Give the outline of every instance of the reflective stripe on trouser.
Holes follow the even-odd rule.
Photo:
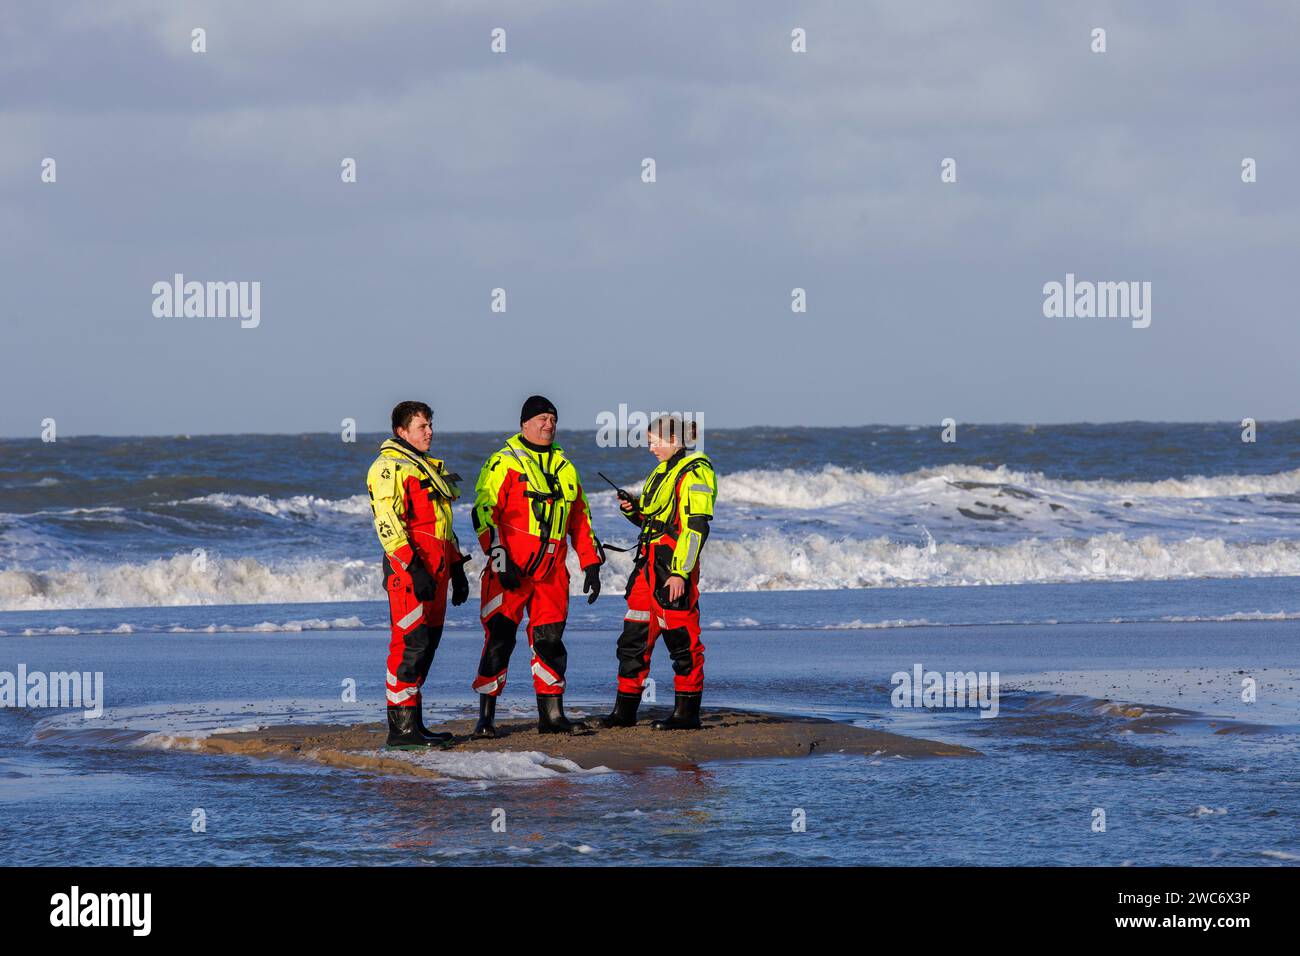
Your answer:
[[[701,692],[703,683],[704,646],[700,638],[698,599],[698,572],[696,568],[687,584],[688,610],[674,610],[663,608],[654,597],[654,592],[644,572],[636,574],[628,599],[628,609],[617,645],[618,669],[618,692],[639,696],[649,673],[651,656],[656,640],[662,638],[672,659],[675,691],[684,692]]]
[[[435,582],[435,595],[432,600],[422,601],[416,599],[408,575],[395,576],[386,558],[384,563],[385,585],[389,601],[391,634],[386,673],[386,699],[389,706],[418,706],[420,702],[420,688],[426,679],[441,638],[445,616],[448,583],[445,578]]]
[[[532,652],[530,664],[535,692],[540,695],[556,695],[564,693],[567,655],[562,638],[567,616],[569,578],[567,568],[559,562],[541,579],[523,577],[519,589],[506,591],[489,565],[482,579],[481,608],[485,639],[477,675],[472,684],[475,693],[497,696],[505,688],[510,657],[516,644],[518,626],[526,611],[528,618],[528,640]]]

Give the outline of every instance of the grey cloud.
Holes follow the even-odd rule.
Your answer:
[[[999,3],[512,3],[130,2],[14,5],[0,31],[0,247],[5,256],[5,388],[0,433],[27,433],[42,404],[84,405],[85,431],[295,430],[334,417],[333,404],[367,408],[391,353],[364,345],[376,339],[452,357],[458,398],[440,405],[465,428],[492,424],[481,383],[523,380],[545,363],[578,376],[569,404],[584,413],[681,389],[719,425],[757,421],[929,421],[950,410],[969,419],[1184,418],[1283,415],[1294,409],[1282,358],[1300,346],[1285,288],[1300,231],[1290,159],[1296,152],[1298,8],[1284,3],[1146,5]],[[1038,313],[1041,285],[1071,270],[1158,281],[1156,319],[1146,340],[1101,327],[1053,325]],[[265,324],[245,337],[198,325],[160,325],[148,316],[148,286],[178,270],[203,278],[262,278]],[[651,389],[625,363],[654,322],[656,341],[686,341],[702,359],[668,365]],[[1224,311],[1262,352],[1250,366],[1221,367]],[[494,319],[486,310],[488,288],[508,286],[512,312]],[[170,366],[176,355],[201,358],[205,388]],[[1236,171],[1244,154],[1260,159],[1261,183],[1245,188]],[[812,312],[794,317],[787,308],[792,285],[808,286]],[[510,29],[507,56],[487,52],[490,27]],[[36,181],[43,155],[59,158],[58,186]],[[959,185],[938,184],[939,159],[958,158]],[[188,53],[189,28],[209,29],[209,54]],[[809,30],[809,55],[788,53],[790,27]],[[339,184],[341,157],[358,158],[361,183]],[[1087,52],[1091,27],[1108,28],[1110,53]],[[659,161],[659,183],[639,183],[641,157]],[[586,363],[611,371],[611,385],[587,384]],[[1210,375],[1218,383],[1212,402],[1195,388]],[[1131,389],[1097,388],[1100,380],[1142,382]]]

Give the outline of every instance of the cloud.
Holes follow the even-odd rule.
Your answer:
[[[717,407],[836,421],[869,398],[888,420],[916,420],[969,398],[962,372],[907,394],[891,382],[931,340],[965,346],[926,360],[981,369],[980,403],[1003,421],[1022,417],[1023,398],[1008,378],[1016,369],[1054,367],[1053,380],[1084,384],[1113,345],[1103,332],[1047,327],[1034,312],[1042,282],[1090,269],[1161,282],[1156,302],[1179,304],[1179,322],[1157,314],[1153,328],[1170,346],[1168,368],[1126,349],[1112,374],[1142,374],[1157,383],[1141,410],[1078,388],[1054,406],[1059,416],[1180,417],[1172,396],[1196,376],[1228,375],[1220,388],[1253,408],[1290,402],[1284,384],[1254,369],[1220,370],[1213,322],[1226,301],[1252,322],[1249,335],[1284,356],[1300,346],[1281,281],[1300,238],[1300,196],[1286,165],[1300,137],[1289,117],[1300,90],[1298,7],[1283,4],[1047,5],[1026,2],[726,3],[382,2],[89,2],[16,4],[0,25],[0,245],[10,269],[7,344],[16,361],[10,387],[26,398],[54,388],[41,316],[56,313],[66,342],[58,367],[75,381],[91,382],[104,353],[83,344],[115,327],[133,346],[112,356],[124,390],[186,340],[246,371],[214,366],[212,388],[230,400],[192,412],[210,423],[258,415],[288,378],[309,397],[362,384],[317,382],[300,370],[304,341],[314,364],[338,370],[375,360],[355,352],[360,320],[392,337],[432,311],[471,379],[480,368],[530,375],[541,352],[561,362],[578,340],[588,360],[614,366],[639,351],[647,328],[670,329],[711,347],[710,358],[783,383],[748,402],[734,395],[729,373],[707,386]],[[256,346],[143,325],[152,280],[196,269],[265,280],[268,312]],[[508,284],[523,328],[545,328],[554,339],[489,355],[473,330],[490,287]],[[101,414],[130,409],[128,430],[150,430],[142,399],[107,397]],[[809,285],[814,311],[794,325],[787,298],[793,284]],[[860,355],[902,356],[864,382]],[[1260,160],[1260,183],[1241,184],[1238,164],[1248,154]],[[60,183],[39,183],[39,160],[58,158]],[[493,26],[509,30],[508,54],[488,51]],[[32,416],[6,400],[0,431]],[[193,26],[208,29],[208,54],[188,51]],[[1107,28],[1109,53],[1088,51],[1092,27]],[[359,183],[339,182],[342,157],[358,159]],[[939,183],[939,161],[957,159],[958,184]],[[808,30],[808,54],[789,52],[792,27]],[[644,156],[657,159],[658,183],[639,182]]]

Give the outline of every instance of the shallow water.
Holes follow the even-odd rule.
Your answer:
[[[382,718],[383,633],[361,631],[0,637],[0,669],[103,671],[108,710],[96,721],[65,711],[0,709],[0,849],[16,864],[658,863],[663,864],[1285,864],[1299,862],[1300,764],[1295,716],[1300,695],[1300,634],[1292,622],[1203,622],[898,628],[886,630],[716,629],[706,633],[709,703],[813,714],[976,747],[983,759],[812,758],[714,763],[689,770],[581,774],[537,756],[475,761],[442,754],[447,781],[386,778],[292,762],[163,750],[166,730],[200,731],[296,720]],[[933,670],[997,670],[1001,678],[999,717],[982,720],[974,710],[899,709],[890,705],[891,676],[918,663]],[[570,712],[604,710],[612,697],[613,632],[574,630],[570,635]],[[426,693],[428,716],[468,714],[479,635],[453,630],[443,640]],[[502,706],[520,715],[532,713],[531,689],[521,646]],[[672,695],[667,659],[656,657],[654,673],[661,702]],[[1240,701],[1242,672],[1259,682],[1258,702]],[[360,700],[345,704],[339,697],[344,679],[356,678]],[[206,833],[190,830],[195,808],[206,813]],[[1096,807],[1105,811],[1106,832],[1092,831]],[[1139,711],[1108,706],[1106,698],[1144,705]],[[791,831],[797,810],[806,815],[806,832]]]

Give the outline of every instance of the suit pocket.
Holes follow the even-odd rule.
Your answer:
[[[665,609],[672,610],[687,610],[689,606],[689,587],[684,591],[681,598],[675,601],[669,601],[667,591],[667,583],[671,573],[671,564],[673,549],[664,545],[659,545],[654,547],[654,580],[655,584],[654,595],[656,602]]]

